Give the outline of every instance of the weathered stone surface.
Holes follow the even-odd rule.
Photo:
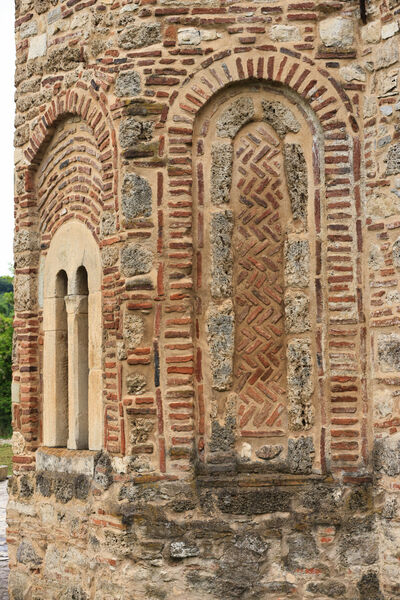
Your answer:
[[[125,175],[122,188],[122,209],[124,216],[128,219],[132,219],[151,216],[152,210],[152,191],[149,182],[144,178],[133,173],[129,173]]]
[[[103,237],[106,237],[113,234],[116,230],[116,227],[115,214],[111,212],[107,211],[105,211],[102,216],[101,225],[101,232]]]
[[[287,492],[267,489],[265,490],[244,491],[240,490],[229,490],[227,489],[220,492],[218,498],[218,507],[223,513],[238,514],[263,514],[277,512],[284,512],[290,509],[291,501],[291,495]]]
[[[213,388],[217,390],[222,391],[229,389],[232,383],[233,358],[234,344],[234,315],[232,302],[227,300],[219,307],[212,305],[209,309],[207,315],[207,340],[210,348]]]
[[[374,463],[374,467],[377,471],[381,471],[392,477],[396,476],[400,474],[400,438],[398,434],[377,438],[374,443],[374,449],[373,453]]]
[[[290,341],[287,347],[287,370],[288,392],[288,412],[290,429],[296,431],[309,429],[313,423],[313,409],[311,401],[313,388],[312,379],[312,371],[311,346],[309,340],[299,339]]]
[[[45,65],[46,72],[69,71],[75,68],[78,64],[83,62],[83,57],[80,48],[74,47],[68,47],[61,46],[49,51],[47,55],[47,59]]]
[[[127,376],[126,381],[127,393],[134,395],[139,395],[143,394],[146,390],[147,384],[146,379],[143,375],[139,374],[132,374]]]
[[[144,23],[140,25],[126,28],[119,36],[119,43],[120,47],[126,50],[135,49],[149,46],[155,44],[161,40],[161,28],[159,23]]]
[[[47,48],[47,34],[42,34],[30,39],[29,48],[28,59],[31,60],[40,57],[45,56]]]
[[[290,293],[285,296],[285,328],[288,333],[302,333],[310,330],[311,326],[309,307],[309,298],[304,294],[299,292],[297,293]]]
[[[284,149],[285,165],[285,169],[287,180],[288,190],[291,203],[292,215],[295,220],[299,219],[305,222],[307,221],[308,195],[308,179],[307,166],[301,146],[298,144],[285,144]]]
[[[310,262],[310,251],[308,241],[304,240],[290,240],[285,243],[284,253],[285,261],[285,273],[286,285],[291,286],[304,288],[309,284]]]
[[[301,41],[301,34],[300,30],[297,26],[291,25],[273,25],[269,31],[269,36],[272,40],[276,41],[285,42],[295,42]]]
[[[340,74],[343,79],[348,82],[355,81],[362,81],[362,82],[366,81],[366,72],[364,68],[359,64],[354,63],[343,67],[340,70]]]
[[[211,254],[212,258],[211,277],[211,293],[214,298],[226,298],[231,296],[232,292],[233,262],[232,251],[231,246],[232,242],[233,222],[233,214],[231,210],[226,210],[211,214],[211,231],[210,235],[211,241]]]
[[[400,371],[400,335],[394,333],[389,334],[380,334],[378,337],[378,357],[380,368],[383,372]]]
[[[291,110],[279,101],[262,100],[263,116],[264,121],[273,127],[277,134],[282,138],[289,132],[296,133],[300,131],[300,125]]]
[[[241,97],[232,103],[221,115],[217,122],[217,135],[220,137],[227,137],[234,138],[240,129],[247,123],[251,121],[254,115],[254,107],[253,100],[249,97]]]
[[[399,50],[397,40],[396,38],[389,40],[383,44],[380,45],[376,52],[376,57],[375,68],[378,70],[389,66],[398,62],[399,58]]]
[[[170,547],[170,554],[171,558],[177,559],[181,559],[198,556],[200,552],[199,548],[195,544],[191,544],[185,541],[174,541],[176,542],[171,542]]]
[[[211,183],[211,200],[213,204],[218,205],[229,202],[232,179],[233,149],[232,144],[217,143],[219,144],[213,144],[212,149]]]
[[[384,258],[380,248],[378,245],[371,246],[368,258],[368,264],[369,268],[375,271],[379,270],[383,266],[384,262]],[[395,254],[397,257],[397,247],[396,250],[393,246],[393,258],[395,265]],[[398,260],[398,264],[395,266],[400,266],[400,245],[399,243]]]
[[[400,143],[397,143],[390,146],[387,156],[387,164],[386,175],[395,175],[400,173]]]
[[[353,20],[340,17],[327,18],[319,24],[319,29],[321,40],[326,47],[341,48],[347,48],[352,46],[354,42],[354,25]]]
[[[378,558],[378,551],[376,535],[376,530],[374,522],[370,516],[366,518],[355,518],[344,524],[341,535],[339,547],[340,549],[340,558],[342,563],[347,566],[352,565],[371,565],[377,562]]]
[[[360,598],[364,600],[384,600],[384,596],[380,588],[379,579],[377,573],[373,571],[368,571],[367,573],[363,574],[357,585],[360,594]]]
[[[15,277],[15,282],[14,303],[16,311],[29,311],[33,309],[36,303],[37,289],[37,283],[35,277],[29,274],[20,274]]]
[[[141,274],[148,273],[151,269],[153,260],[153,256],[151,251],[145,247],[135,244],[130,244],[123,247],[121,251],[121,267],[124,275],[129,277]]]
[[[280,455],[283,450],[283,446],[279,445],[265,445],[260,448],[260,449],[256,451],[256,456],[264,460],[271,460],[275,458]]]
[[[120,122],[120,143],[123,149],[135,145],[141,142],[146,142],[151,140],[153,135],[153,123],[149,121],[139,121],[133,117],[128,117]]]
[[[14,145],[17,149],[18,148],[22,146],[29,140],[30,132],[29,125],[25,125],[15,130],[14,135]]]
[[[50,0],[34,0],[34,2],[33,6],[37,13],[41,14],[47,11],[50,7]]]
[[[115,85],[115,95],[121,97],[133,97],[138,96],[141,92],[141,83],[140,74],[136,71],[124,71],[118,75]]]
[[[132,348],[139,347],[143,339],[144,331],[144,323],[143,318],[139,315],[126,312],[124,316],[124,327],[123,331],[126,344],[128,348]]]
[[[19,546],[17,550],[17,561],[22,564],[32,566],[38,566],[42,563],[42,559],[38,555],[32,544],[27,540],[23,540]]]
[[[102,262],[103,266],[107,268],[112,266],[115,265],[119,258],[119,251],[117,247],[111,247],[109,246],[102,249]]]
[[[14,242],[14,252],[16,253],[28,251],[34,251],[39,249],[39,237],[37,232],[29,230],[23,230],[23,229],[15,233]]]
[[[313,594],[318,595],[323,595],[329,598],[343,598],[346,592],[346,587],[343,583],[333,580],[330,581],[316,582],[309,583],[307,586],[307,591]]]
[[[288,441],[288,455],[287,460],[289,472],[299,474],[309,474],[312,472],[312,468],[315,451],[312,437],[302,437],[295,439],[291,437]]]
[[[217,421],[213,419],[211,426],[210,452],[227,451],[234,449],[235,440],[236,420],[233,415],[228,415],[223,426]]]

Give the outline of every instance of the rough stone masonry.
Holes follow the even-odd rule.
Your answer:
[[[15,339],[13,359],[14,474],[9,483],[8,534],[11,573],[8,587],[11,600],[263,600],[294,599],[393,600],[400,595],[400,0],[367,0],[364,7],[351,0],[16,0],[15,220]]]

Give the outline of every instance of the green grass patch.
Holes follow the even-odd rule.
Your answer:
[[[0,445],[0,465],[7,465],[8,467],[8,475],[12,475],[12,446],[9,444],[2,444],[4,445]]]

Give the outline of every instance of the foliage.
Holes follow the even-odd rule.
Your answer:
[[[11,277],[0,277],[0,436],[8,438],[11,434],[11,390],[12,368],[13,312],[13,289]],[[8,290],[2,292],[1,290]]]
[[[0,464],[3,465],[7,465],[8,469],[8,475],[12,475],[12,446],[9,444],[4,444],[0,445]]]

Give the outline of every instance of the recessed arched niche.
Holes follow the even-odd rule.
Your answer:
[[[44,263],[43,284],[43,319],[44,341],[43,364],[43,438],[45,446],[66,446],[71,449],[84,449],[99,450],[102,446],[103,417],[102,396],[102,357],[101,262],[99,249],[91,233],[86,226],[76,221],[69,221],[60,227],[53,237]]]
[[[193,152],[195,183],[194,187],[196,246],[196,290],[199,323],[197,343],[203,355],[203,383],[197,389],[198,414],[206,417],[199,419],[198,428],[202,460],[218,461],[218,454],[230,453],[244,463],[258,462],[275,470],[293,470],[291,462],[301,446],[306,450],[309,472],[319,449],[318,426],[320,418],[317,397],[317,346],[315,332],[321,320],[321,311],[317,304],[315,282],[318,269],[316,247],[320,233],[314,210],[314,197],[321,184],[322,135],[313,113],[297,95],[282,86],[243,83],[227,88],[208,102],[196,120],[194,138],[197,142]]]

